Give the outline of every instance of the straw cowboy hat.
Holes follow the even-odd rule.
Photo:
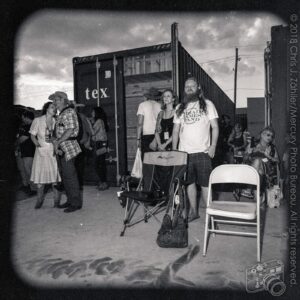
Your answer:
[[[68,97],[66,93],[61,91],[56,91],[55,93],[51,94],[48,98],[48,99],[53,101],[55,98],[55,97],[59,97],[70,101],[72,100],[68,99]]]
[[[153,87],[152,87],[144,93],[144,96],[148,99],[153,100],[157,100],[161,98],[162,93],[157,89]]]
[[[58,97],[68,100],[68,104],[73,106],[76,107],[85,107],[85,105],[81,103],[77,103],[75,102],[77,101],[68,99],[68,97],[66,93],[61,91],[57,91],[53,94],[51,94],[48,98],[48,99],[53,101],[56,98],[54,97]]]

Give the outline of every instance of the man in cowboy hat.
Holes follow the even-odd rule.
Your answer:
[[[82,207],[82,200],[80,192],[77,172],[75,166],[75,159],[81,151],[77,138],[79,130],[78,118],[73,108],[69,106],[70,102],[66,93],[58,91],[48,97],[53,101],[59,112],[59,115],[56,122],[55,133],[56,138],[53,142],[55,152],[58,157],[58,162],[60,165],[61,174],[67,197],[67,202],[59,206],[61,208],[65,208],[64,212],[68,213],[76,211]]]
[[[90,140],[92,136],[92,126],[90,122],[84,113],[80,112],[79,112],[78,108],[82,108],[86,106],[82,103],[78,103],[74,100],[70,100],[68,105],[74,109],[77,115],[79,126],[79,130],[77,138],[77,140],[82,151],[83,152],[79,153],[75,160],[75,165],[78,175],[80,190],[83,190],[84,178],[84,173],[85,163],[87,152],[91,150]]]
[[[139,105],[137,113],[137,147],[141,149],[142,155],[142,159],[145,152],[150,152],[156,150],[149,144],[154,141],[155,135],[155,130],[157,117],[161,109],[161,104],[158,102],[161,98],[161,92],[152,86],[143,96],[147,99]]]

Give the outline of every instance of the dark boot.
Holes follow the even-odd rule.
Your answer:
[[[56,186],[53,186],[52,188],[54,196],[54,208],[59,208],[60,205],[61,193],[57,188],[56,190]]]
[[[37,190],[37,200],[36,204],[34,208],[37,209],[41,208],[44,200],[44,186],[40,187],[38,187]]]
[[[109,188],[108,184],[105,182],[100,182],[98,186],[98,190],[101,191],[103,191]]]
[[[98,190],[102,190],[102,184],[103,184],[100,180],[97,187]]]

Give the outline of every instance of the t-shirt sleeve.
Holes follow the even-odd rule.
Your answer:
[[[219,117],[216,109],[214,104],[210,101],[207,101],[207,107],[208,119],[211,120]]]
[[[32,123],[30,128],[29,133],[35,136],[36,134],[37,136],[38,128],[38,122],[39,124],[38,119],[39,118],[35,118]]]
[[[180,124],[180,122],[181,124],[180,119],[177,115],[177,111],[179,107],[179,105],[176,106],[178,107],[176,107],[174,116],[173,121],[174,124]]]
[[[137,112],[137,115],[144,115],[144,107],[143,102],[139,104]]]

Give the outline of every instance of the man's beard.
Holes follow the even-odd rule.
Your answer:
[[[194,93],[190,93],[188,94],[184,92],[184,103],[194,102],[199,100],[199,92],[197,91]]]

